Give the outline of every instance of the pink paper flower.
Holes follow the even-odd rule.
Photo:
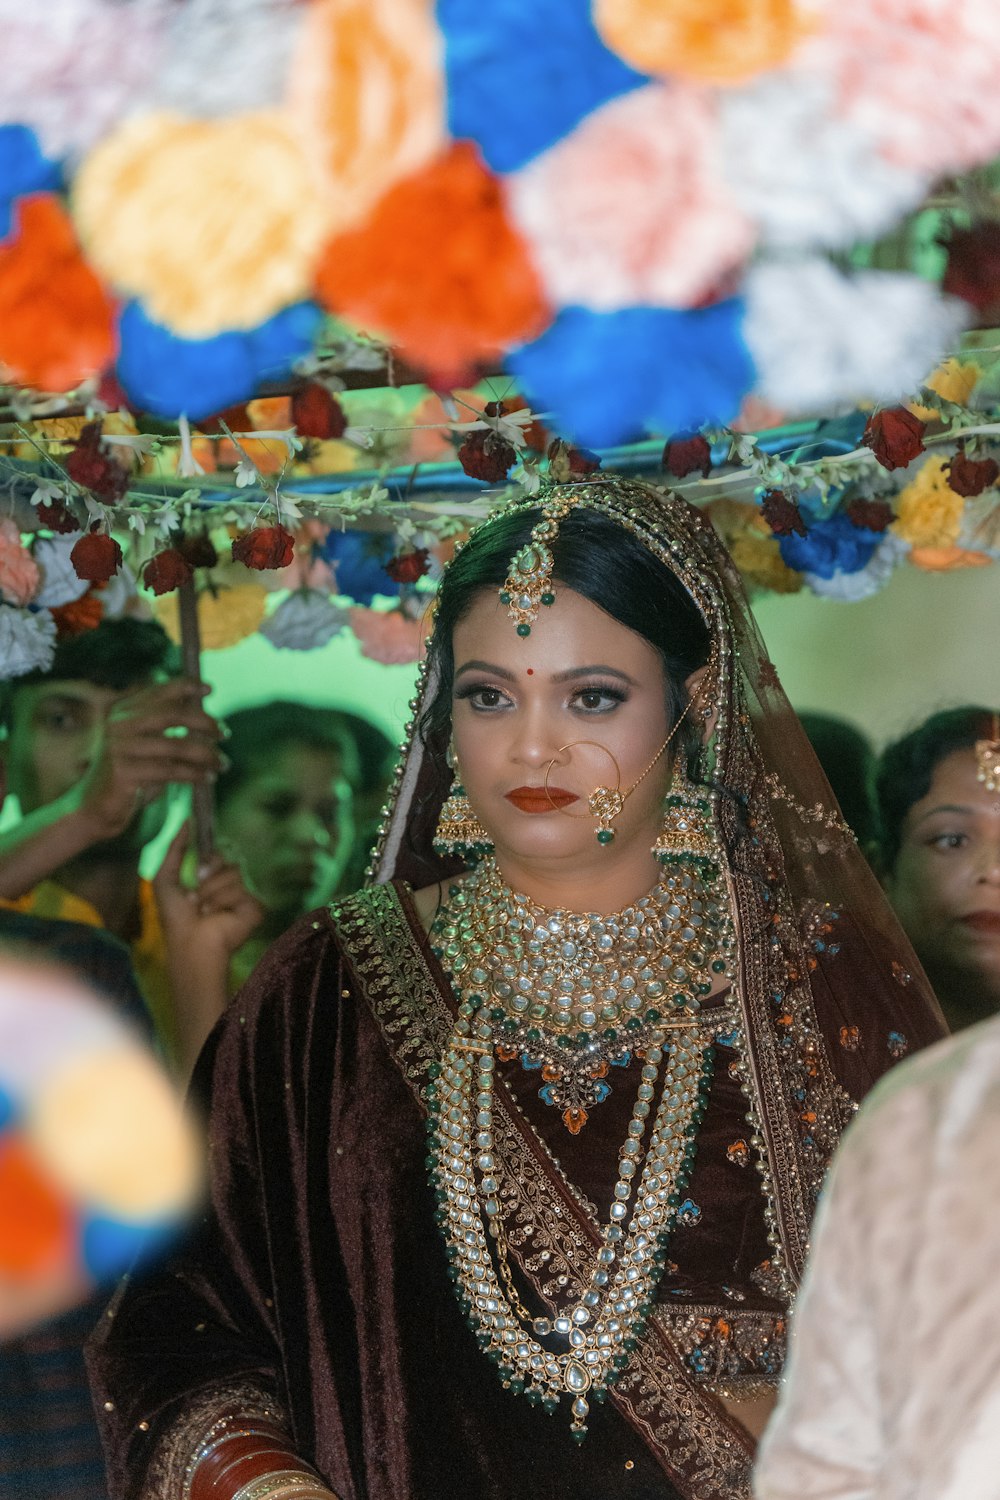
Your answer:
[[[28,604],[37,591],[40,583],[40,569],[30,553],[22,546],[17,526],[8,518],[0,521],[0,595],[7,603],[22,607]]]
[[[691,86],[654,84],[632,92],[594,111],[569,136],[507,180],[508,203],[515,223],[528,242],[547,294],[556,303],[606,311],[637,305],[687,307],[709,295],[750,254],[754,229],[725,186],[718,160],[718,122],[709,92]]]
[[[822,28],[801,54],[802,65],[833,78],[842,114],[868,132],[886,158],[902,166],[935,173],[966,168],[989,161],[1000,152],[1000,92],[995,84],[1000,64],[1000,9],[993,0],[824,0]],[[787,82],[795,89],[794,69]]]
[[[360,644],[362,655],[384,664],[403,664],[418,661],[423,654],[429,624],[424,617],[410,618],[399,609],[381,610],[354,607],[349,610],[350,625]]]

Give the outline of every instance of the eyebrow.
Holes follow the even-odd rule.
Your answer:
[[[932,817],[941,813],[949,813],[973,816],[975,811],[972,807],[968,806],[952,804],[942,804],[929,810],[920,816],[912,826],[915,829]]]
[[[557,683],[561,683],[582,678],[601,675],[613,677],[635,687],[635,680],[619,669],[600,664],[573,668],[554,674],[552,680]],[[455,674],[456,678],[467,672],[474,671],[486,672],[511,682],[516,681],[516,674],[495,664],[479,660],[470,660],[457,669]]]

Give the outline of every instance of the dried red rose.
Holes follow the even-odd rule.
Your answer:
[[[561,438],[556,438],[551,442],[547,451],[549,466],[549,475],[555,482],[562,483],[598,470],[601,463],[599,456],[586,449],[574,447]]]
[[[923,438],[926,428],[925,424],[904,406],[877,410],[869,419],[862,437],[862,443],[871,449],[879,463],[888,470],[907,467],[924,449]]]
[[[232,432],[247,432],[252,430],[253,424],[246,403],[239,403],[222,410],[198,421],[197,426],[200,431],[209,435],[217,436],[222,434],[225,426]]]
[[[232,542],[232,555],[235,560],[241,562],[250,569],[259,571],[277,569],[288,566],[294,559],[294,537],[283,525],[255,528]]]
[[[487,482],[498,483],[506,479],[509,470],[516,460],[517,454],[513,446],[492,429],[477,429],[468,434],[458,451],[458,457],[464,471],[470,476]]]
[[[402,584],[412,584],[427,573],[429,566],[429,549],[419,548],[410,553],[397,556],[385,564],[386,571],[395,582]]]
[[[212,568],[218,561],[218,552],[206,533],[195,533],[181,538],[177,543],[177,549],[183,558],[191,568],[200,567]]]
[[[70,560],[78,577],[91,582],[100,583],[106,582],[117,573],[123,561],[122,551],[117,541],[108,533],[92,532],[80,538],[70,553]]]
[[[972,459],[966,455],[964,445],[960,445],[957,451],[947,463],[947,482],[953,491],[963,497],[972,497],[980,494],[987,488],[994,485],[1000,475],[1000,467],[994,459],[988,457],[980,460]]]
[[[991,220],[978,223],[967,229],[953,229],[947,242],[947,263],[942,282],[944,292],[960,297],[977,309],[985,323],[991,326],[1000,318],[1000,223]]]
[[[892,507],[885,501],[856,497],[849,502],[845,508],[848,518],[855,526],[877,532],[884,532],[893,518]]]
[[[599,456],[590,450],[570,445],[567,456],[570,473],[577,476],[587,474],[600,469],[601,465],[601,460]]]
[[[56,626],[57,638],[62,639],[82,634],[97,627],[103,618],[103,603],[98,594],[88,591],[80,599],[49,609]]]
[[[60,500],[55,500],[50,503],[41,504],[36,509],[36,515],[41,527],[58,534],[68,534],[80,530],[80,523]]]
[[[711,467],[711,449],[707,440],[699,433],[690,436],[675,438],[667,442],[663,451],[662,462],[665,469],[676,478],[682,478],[699,470],[703,477],[709,474]]]
[[[291,399],[291,416],[300,438],[336,439],[342,436],[347,426],[347,420],[341,405],[323,385],[313,382],[301,387],[294,392]]]
[[[162,595],[175,590],[193,577],[193,570],[190,564],[177,548],[168,548],[152,557],[145,565],[142,571],[142,582],[157,595]]]
[[[798,505],[781,490],[772,489],[765,492],[761,507],[764,518],[773,533],[778,536],[797,534],[803,536],[807,535],[807,529]]]
[[[92,421],[83,428],[76,443],[66,458],[66,470],[72,480],[79,485],[90,490],[105,503],[112,504],[121,498],[127,488],[128,472],[103,450],[101,443],[101,423]]]

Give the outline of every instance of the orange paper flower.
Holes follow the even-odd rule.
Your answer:
[[[304,18],[290,74],[294,92],[289,106],[325,178],[325,195],[333,227],[340,231],[360,222],[389,187],[430,160],[446,140],[442,48],[432,0],[313,0]]]
[[[991,564],[993,560],[988,554],[955,546],[948,547],[913,547],[907,557],[912,564],[925,571],[944,572],[985,566]]]
[[[428,370],[452,374],[496,357],[506,345],[535,337],[551,316],[526,246],[507,218],[498,179],[486,168],[472,143],[458,141],[430,165],[390,189],[361,228],[330,240],[322,256],[317,285],[322,302],[366,328],[379,330]]]
[[[784,63],[807,29],[794,0],[595,0],[594,21],[606,44],[639,71],[654,74],[678,74],[713,83],[739,82]]]
[[[26,198],[14,207],[14,233],[0,244],[0,379],[49,391],[69,391],[109,363],[115,353],[114,310],[110,297],[83,258],[66,211],[53,195],[42,194]]]

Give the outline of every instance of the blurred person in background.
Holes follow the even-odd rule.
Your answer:
[[[138,873],[141,851],[165,826],[168,787],[213,779],[223,763],[218,749],[219,727],[201,706],[207,687],[177,677],[176,650],[161,627],[153,622],[124,618],[102,622],[95,630],[59,641],[51,670],[24,675],[4,684],[0,707],[7,738],[0,744],[8,787],[19,799],[21,820],[0,834],[0,902],[19,913],[102,927],[126,943],[161,1046],[170,1064],[185,1076],[226,1001],[226,978],[230,957],[260,921],[260,910],[242,885],[238,871],[219,860],[201,872],[196,892],[180,886],[180,865],[188,834],[179,833],[154,886]]]
[[[361,778],[359,751],[337,712],[283,700],[233,712],[227,718],[226,766],[216,781],[217,829],[221,847],[240,867],[243,877],[264,910],[262,923],[233,959],[229,984],[235,990],[247,977],[263,953],[302,913],[329,900],[339,886],[353,846],[352,788]]]
[[[358,715],[337,709],[336,715],[357,748],[357,773],[352,777],[354,822],[354,838],[350,855],[338,884],[337,895],[347,895],[361,888],[377,841],[381,816],[386,803],[399,755],[398,746],[370,721]]]
[[[966,1027],[1000,1010],[1000,786],[990,785],[985,748],[998,740],[998,715],[982,707],[968,706],[939,712],[883,751],[879,761],[876,784],[880,824],[879,861],[883,886],[931,981],[952,1031]]]
[[[801,712],[799,718],[837,800],[844,818],[854,833],[863,852],[870,858],[877,839],[878,824],[874,793],[876,755],[872,744],[861,730],[841,717],[821,712]]]

